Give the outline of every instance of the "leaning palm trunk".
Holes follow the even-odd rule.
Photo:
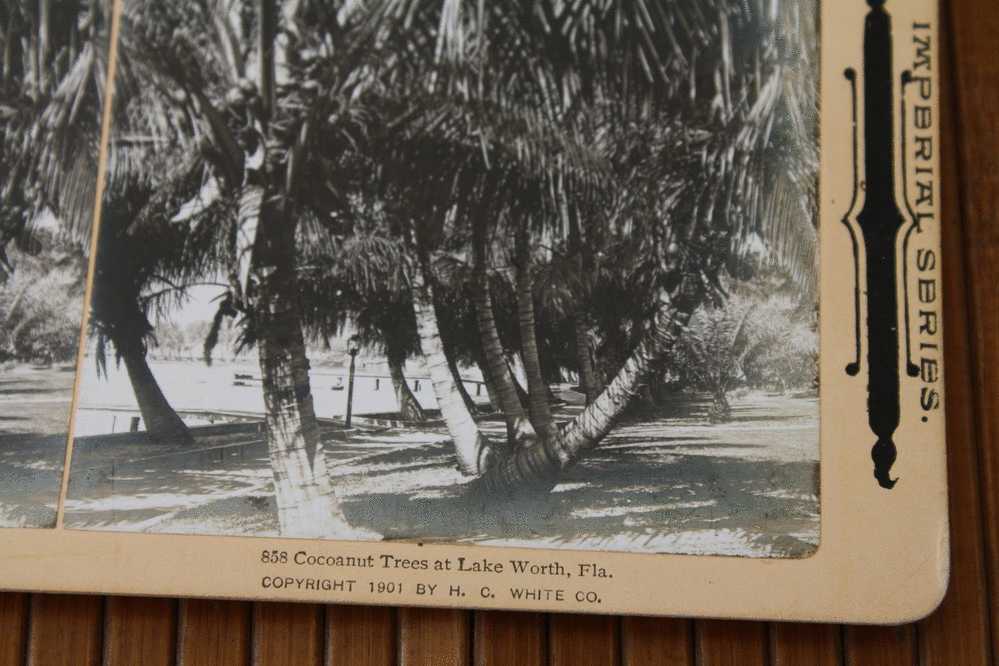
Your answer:
[[[474,400],[468,392],[460,373],[460,371],[454,358],[453,354],[449,353],[447,347],[445,347],[445,354],[448,360],[448,366],[454,380],[456,388],[460,394],[468,410],[473,414],[477,413],[478,407]]]
[[[498,396],[490,375],[489,376],[487,365],[480,359],[477,365],[478,365],[482,376],[482,380],[490,403],[490,409],[494,411],[498,409],[499,403]]]
[[[507,427],[508,437],[515,448],[528,446],[537,441],[537,433],[531,423],[522,403],[506,360],[496,325],[493,309],[486,266],[484,232],[478,227],[475,234],[475,279],[474,302],[483,358],[499,402],[498,406],[504,415]]]
[[[423,409],[410,388],[405,377],[402,363],[397,359],[389,357],[388,362],[389,372],[399,407],[399,415],[404,420],[421,422],[427,420]]]
[[[283,192],[273,191],[269,178],[265,141],[253,155],[245,155],[241,165],[245,170],[239,213],[240,225],[239,280],[245,288],[241,292],[251,301],[264,396],[266,436],[272,469],[281,534],[285,536],[317,538],[346,534],[350,529],[331,486],[312,398],[300,309],[296,259],[296,225]],[[276,0],[258,0],[255,7],[258,27],[257,80],[261,103],[259,115],[260,128],[271,141],[269,122],[275,106],[275,37],[277,33]],[[286,182],[294,182],[294,165],[298,163],[299,154],[294,150],[288,157]],[[250,289],[243,266],[251,272],[255,289]]]
[[[440,335],[432,288],[418,267],[412,275],[413,304],[422,351],[428,366],[435,395],[450,435],[453,441],[459,465],[463,472],[470,475],[479,475],[485,472],[491,462],[493,452],[489,443],[481,433],[457,386],[449,366]]]
[[[272,210],[260,214],[257,246],[263,250],[254,257],[254,274],[257,284],[254,314],[265,407],[265,424],[282,536],[318,538],[344,534],[349,527],[331,487],[312,398],[301,318],[298,306],[298,292],[295,268],[295,229],[291,222]]]
[[[498,406],[504,415],[510,440],[515,447],[529,446],[537,440],[537,434],[525,410],[506,359],[498,333],[493,312],[491,298],[487,283],[482,279],[476,289],[475,306],[484,360],[497,395]]]
[[[693,309],[688,303],[679,308],[665,293],[660,296],[660,305],[651,328],[604,391],[572,421],[552,438],[543,439],[541,445],[517,451],[490,470],[484,477],[485,486],[492,490],[504,490],[526,485],[533,485],[548,488],[555,484],[561,472],[575,463],[588,450],[598,445],[611,429],[616,419],[627,406],[656,362],[672,350]]]
[[[116,348],[124,364],[150,440],[157,443],[182,444],[192,444],[194,440],[187,426],[165,398],[147,362],[145,347],[140,341],[132,341]]]
[[[573,317],[573,322],[576,354],[578,367],[579,383],[580,388],[585,397],[587,405],[593,402],[599,393],[599,387],[596,379],[590,347],[587,338],[586,328],[581,315],[577,312]]]
[[[527,377],[523,360],[519,352],[513,352],[506,356],[507,369],[512,380],[513,386],[521,403],[526,409],[529,403],[529,397],[527,387]]]
[[[551,438],[554,433],[552,414],[549,402],[549,388],[543,377],[537,343],[532,281],[530,273],[530,260],[526,224],[517,233],[517,248],[518,262],[516,284],[518,319],[524,367],[528,386],[528,402],[530,418],[537,433],[543,438]]]

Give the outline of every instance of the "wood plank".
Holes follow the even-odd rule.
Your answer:
[[[816,624],[773,623],[770,632],[770,653],[772,666],[796,666],[806,664],[810,666],[840,666],[843,662],[842,629],[839,625]]]
[[[478,666],[502,666],[508,664],[516,664],[520,666],[539,666],[546,663],[547,645],[547,619],[545,615],[538,613],[504,612],[483,612],[475,613],[474,624],[474,663]]]
[[[955,0],[949,4],[949,17],[954,43],[956,103],[960,115],[959,160],[959,182],[965,231],[964,238],[971,334],[972,375],[977,416],[977,430],[983,486],[981,495],[984,501],[984,531],[989,575],[981,582],[987,587],[991,617],[999,619],[999,447],[995,446],[999,433],[999,335],[999,296],[995,287],[999,279],[999,159],[996,148],[999,143],[999,63],[995,50],[995,35],[999,33],[999,7],[996,2],[981,2],[977,0]],[[993,619],[991,630],[993,655],[999,654],[999,628]]]
[[[253,605],[252,644],[252,663],[256,666],[284,666],[291,663],[297,666],[321,665],[323,659],[325,626],[325,606],[311,604],[281,603],[260,602]]]
[[[328,606],[326,614],[327,647],[326,652],[326,666],[389,666],[396,663],[398,649],[396,644],[397,634],[397,612],[392,607],[342,606]]]
[[[182,600],[179,611],[178,644],[178,662],[184,666],[235,666],[249,663],[251,652],[250,642],[252,619],[252,607],[251,603],[214,600]]]
[[[431,664],[443,666],[458,666],[470,663],[471,633],[471,612],[457,610],[404,608],[399,610],[399,663],[403,666],[420,666],[424,664]]]
[[[768,641],[767,624],[758,622],[721,621],[712,620],[695,622],[695,629],[697,662],[698,666],[764,666],[768,660]]]
[[[426,663],[453,665],[470,663],[471,631],[471,612],[457,610],[404,608],[399,610],[399,663],[404,666]]]
[[[552,614],[549,621],[549,665],[554,666],[610,666],[620,663],[620,621],[618,617],[586,615]]]
[[[670,618],[646,618],[633,617],[622,619],[621,636],[622,666],[692,665],[694,660],[693,622],[689,620]]]
[[[917,662],[916,632],[914,625],[904,625],[899,627],[846,627],[844,640],[845,664],[849,666],[915,666]]]
[[[56,595],[34,594],[31,600],[27,663],[31,666],[96,666],[101,663],[102,652],[104,601],[102,597],[94,596]]]
[[[24,663],[29,621],[29,595],[21,593],[0,593],[0,666],[19,666]]]
[[[134,664],[153,666],[171,666],[176,660],[177,626],[177,601],[172,599],[125,597],[108,597],[105,608],[104,659],[105,666],[130,666]]]
[[[954,664],[984,666],[991,663],[988,601],[987,596],[982,509],[971,368],[962,221],[959,199],[960,184],[955,117],[952,52],[947,43],[948,21],[946,14],[942,17],[940,50],[941,82],[941,186],[943,265],[943,307],[944,311],[948,466],[951,536],[951,573],[948,593],[940,609],[921,624],[918,634],[922,666],[948,666]]]

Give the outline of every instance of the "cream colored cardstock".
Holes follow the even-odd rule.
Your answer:
[[[871,7],[861,0],[821,2],[820,231],[820,296],[821,536],[818,550],[803,559],[781,559],[558,550],[421,543],[314,541],[273,538],[134,534],[66,529],[8,529],[0,531],[0,586],[7,589],[114,594],[235,598],[343,603],[868,623],[900,623],[923,617],[938,605],[947,587],[949,556],[941,330],[940,242],[938,140],[938,24],[936,0],[893,0],[884,5],[892,20],[896,196],[906,224],[897,237],[899,323],[910,320],[910,336],[899,326],[900,423],[893,436],[899,453],[890,474],[898,483],[888,491],[873,476],[871,448],[877,438],[868,423],[867,298],[861,298],[861,371],[853,377],[843,369],[856,359],[852,233],[864,239],[857,217],[868,188],[862,181],[854,206],[854,135],[851,84],[844,71],[853,68],[857,78],[859,180],[864,181],[864,24]],[[862,268],[867,259],[862,241],[857,248]],[[908,355],[919,375],[906,374]],[[902,89],[906,69],[915,78]],[[908,301],[903,298],[902,279],[907,279]],[[903,162],[903,129],[908,151]]]

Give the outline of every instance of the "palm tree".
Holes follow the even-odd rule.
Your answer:
[[[428,366],[435,395],[455,447],[459,466],[466,474],[478,476],[491,467],[495,454],[494,446],[479,430],[474,418],[457,386],[457,382],[449,366],[449,359],[445,352],[438,324],[439,315],[436,309],[433,286],[426,276],[431,273],[427,258],[423,255],[420,268],[415,269],[410,277],[414,310],[421,347]]]
[[[410,295],[404,287],[407,259],[405,249],[397,239],[392,238],[382,214],[358,200],[343,228],[333,235],[313,224],[306,224],[306,242],[300,244],[302,259],[300,268],[305,327],[311,338],[327,344],[330,337],[352,331],[362,346],[379,349],[384,353],[402,419],[418,422],[426,420],[426,414],[406,380],[404,368],[407,359],[419,353],[419,343]]]
[[[90,328],[96,342],[96,359],[99,371],[107,373],[107,343],[113,344],[116,360],[124,365],[143,419],[149,442],[192,445],[194,440],[187,426],[166,399],[147,361],[148,346],[156,341],[150,317],[153,311],[161,312],[166,301],[183,298],[183,289],[174,285],[168,277],[171,254],[183,253],[185,242],[179,237],[179,227],[164,224],[158,210],[154,214],[160,220],[150,224],[143,214],[165,203],[162,198],[143,188],[133,187],[111,193],[105,199],[97,247],[97,257],[92,283]],[[150,292],[153,284],[163,288]]]
[[[11,241],[24,240],[34,222],[47,210],[56,215],[68,235],[84,243],[89,236],[97,175],[94,168],[98,147],[100,120],[107,69],[108,45],[103,29],[107,3],[95,0],[85,7],[77,3],[27,2],[22,0],[4,3],[0,10],[0,277],[7,269],[4,250]]]
[[[449,81],[431,78],[433,88],[444,88],[469,104],[525,105],[521,112],[538,126],[559,126],[570,132],[593,125],[595,119],[576,115],[597,112],[593,141],[606,147],[608,166],[619,187],[603,192],[588,185],[594,178],[575,164],[567,171],[580,184],[574,192],[595,191],[611,215],[584,221],[641,241],[641,253],[655,263],[644,320],[627,336],[636,341],[629,355],[603,392],[574,420],[539,447],[521,448],[486,472],[489,486],[511,486],[534,480],[548,482],[603,438],[646,376],[672,349],[703,296],[719,290],[718,275],[749,252],[758,238],[775,236],[775,219],[797,219],[798,223],[777,233],[806,240],[814,228],[808,215],[783,213],[789,202],[774,199],[775,183],[789,183],[807,196],[815,162],[802,155],[790,163],[804,166],[794,174],[781,160],[811,143],[809,115],[815,103],[807,73],[792,74],[800,52],[814,48],[808,37],[809,9],[780,3],[688,2],[652,7],[643,2],[592,3],[581,8],[546,4],[525,15],[498,5],[472,7],[460,2],[443,3],[440,12],[419,13],[426,5],[399,0],[385,3],[383,17],[404,16],[416,42],[437,44],[432,58],[455,73]],[[464,116],[474,129],[468,143],[478,143],[491,161],[505,150],[527,169],[553,174],[554,153],[509,133],[509,126],[483,124],[481,112]],[[794,251],[796,261],[808,252]]]
[[[250,3],[233,2],[189,3],[180,6],[135,0],[126,9],[122,48],[123,88],[152,122],[144,129],[162,149],[165,139],[180,139],[202,157],[222,203],[212,215],[214,231],[227,245],[226,260],[213,268],[228,275],[231,293],[225,303],[243,314],[248,327],[244,340],[255,342],[258,351],[266,409],[266,430],[283,535],[322,536],[344,533],[348,528],[331,488],[310,390],[299,293],[297,231],[311,193],[299,186],[299,172],[306,169],[326,170],[324,162],[306,165],[320,130],[347,142],[342,133],[352,121],[352,110],[336,106],[340,101],[353,99],[364,83],[345,75],[365,63],[369,53],[341,51],[338,66],[327,68],[314,57],[324,42],[347,28],[334,16],[309,33],[301,31],[314,7],[285,5],[281,14],[273,0]],[[282,27],[283,48],[277,47],[278,25]]]
[[[240,205],[231,236],[242,239],[229,263],[234,297],[251,319],[259,345],[272,406],[298,415],[296,422],[311,423],[304,346],[300,347],[295,225],[310,209],[321,219],[346,198],[338,191],[343,156],[377,147],[372,177],[408,193],[385,198],[408,206],[393,213],[417,260],[407,274],[421,347],[463,468],[500,487],[553,478],[603,438],[650,371],[673,349],[689,317],[706,296],[718,290],[721,272],[735,269],[759,238],[800,238],[795,247],[807,248],[809,221],[784,212],[795,196],[774,197],[774,191],[810,193],[811,159],[784,160],[810,141],[808,76],[787,76],[799,53],[814,48],[804,32],[791,27],[798,7],[783,3],[691,0],[655,7],[642,0],[596,1],[573,5],[544,2],[528,13],[507,4],[383,0],[345,9],[354,32],[327,11],[322,18],[338,28],[314,39],[293,16],[284,18],[285,37],[300,50],[282,52],[292,77],[277,96],[271,48],[257,48],[258,84],[241,83],[249,61],[245,49],[231,48],[215,60],[231,65],[208,78],[189,62],[199,51],[153,40],[153,57],[169,61],[159,70],[181,88],[187,123],[193,117],[216,178]],[[565,239],[566,219],[579,218],[573,257],[588,245],[611,249],[623,264],[638,264],[629,274],[631,292],[645,297],[617,344],[627,347],[611,381],[575,420],[553,433],[539,401],[532,414],[551,436],[543,437],[504,388],[510,371],[494,362],[499,347],[489,283],[491,239],[516,239],[521,217],[504,184],[527,182],[509,192],[538,191],[541,204],[533,237]],[[477,278],[482,353],[507,418],[541,445],[514,447],[510,456],[484,439],[462,400],[439,334],[436,275],[441,258],[467,250],[470,241]],[[529,270],[520,270],[521,343],[537,332]],[[269,435],[276,467],[299,442],[276,426]],[[265,45],[272,43],[274,7],[260,5],[254,30]],[[537,349],[530,360],[534,399],[547,398]],[[265,337],[293,342],[284,358]],[[318,472],[308,426],[302,446]],[[321,186],[305,184],[305,161]],[[303,2],[301,12],[322,12],[321,7]]]
[[[104,29],[110,3],[95,1],[84,4],[44,0],[33,3],[7,3],[0,11],[0,20],[6,27],[3,36],[3,98],[12,100],[16,107],[6,110],[1,153],[5,167],[3,197],[0,213],[0,258],[7,242],[30,235],[32,222],[49,211],[57,217],[63,234],[86,246],[91,230],[91,218],[98,174],[94,170],[107,73],[109,44]],[[144,358],[151,330],[144,311],[142,265],[135,259],[150,247],[132,242],[119,215],[126,210],[137,212],[136,196],[149,198],[148,188],[133,188],[128,192],[114,192],[106,209],[109,219],[99,253],[108,255],[96,277],[96,296],[91,324],[98,334],[98,363],[103,370],[106,341],[114,342],[117,358],[124,361],[149,433],[153,441],[192,441],[186,427],[166,401]]]
[[[538,434],[522,404],[516,388],[515,381],[508,366],[496,324],[489,276],[491,271],[488,264],[485,222],[482,218],[473,221],[475,276],[475,307],[483,356],[496,392],[500,407],[507,422],[508,437],[515,448],[530,446],[537,441]]]

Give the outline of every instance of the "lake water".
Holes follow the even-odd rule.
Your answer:
[[[262,416],[264,409],[259,367],[253,362],[207,365],[198,362],[149,360],[150,367],[168,401],[192,426],[212,422],[206,412],[220,412],[233,415]],[[108,366],[108,377],[99,377],[92,359],[87,359],[81,376],[80,393],[74,431],[77,437],[127,431],[133,416],[138,416],[138,407],[124,367]],[[359,359],[355,374],[353,413],[359,415],[398,411],[398,407],[388,374],[382,363],[366,363]],[[346,368],[318,368],[309,372],[317,417],[326,418],[345,415],[348,378]],[[423,408],[435,409],[437,405],[429,379],[417,370],[409,370],[408,381]],[[486,393],[475,380],[468,380],[465,387],[477,401],[487,402]],[[249,376],[253,379],[237,379],[236,375]]]

